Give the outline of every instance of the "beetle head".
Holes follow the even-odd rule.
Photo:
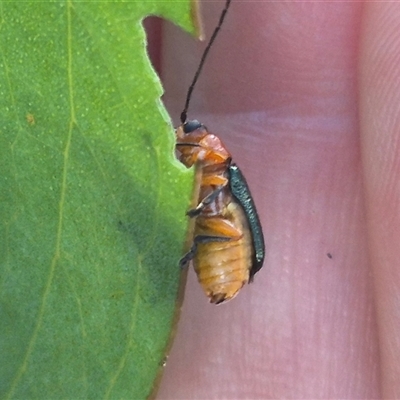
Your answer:
[[[206,129],[203,124],[202,124],[197,120],[192,120],[186,122],[182,125],[184,133],[187,134],[189,134],[194,131],[203,127]]]

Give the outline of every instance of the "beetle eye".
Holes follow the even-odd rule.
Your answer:
[[[196,120],[192,120],[185,123],[184,122],[183,129],[185,134],[191,133],[192,132],[202,127],[203,126],[200,122]]]

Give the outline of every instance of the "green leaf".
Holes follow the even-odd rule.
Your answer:
[[[153,382],[163,361],[176,307],[180,277],[178,261],[181,256],[186,227],[185,211],[188,207],[193,176],[184,170],[174,158],[174,135],[170,120],[159,99],[162,89],[145,52],[145,34],[140,21],[148,14],[162,15],[189,31],[193,31],[190,15],[190,1],[170,2],[130,1],[38,1],[24,2],[16,1],[0,2],[0,352],[0,399],[55,399],[146,398],[152,390]]]

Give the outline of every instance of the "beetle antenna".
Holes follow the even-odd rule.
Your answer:
[[[226,0],[225,6],[221,13],[219,21],[204,51],[202,56],[198,67],[187,93],[185,105],[180,117],[181,123],[184,124],[187,120],[187,113],[192,93],[199,77],[208,54],[219,31],[222,25],[231,2],[231,0]]]

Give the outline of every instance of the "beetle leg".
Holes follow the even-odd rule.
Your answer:
[[[196,208],[187,211],[186,215],[192,218],[193,217],[197,216],[202,212],[204,208],[214,201],[216,198],[220,193],[224,187],[225,186],[219,186],[199,203]]]
[[[230,241],[231,239],[230,237],[222,236],[200,235],[199,235],[194,238],[193,244],[191,248],[181,259],[179,263],[180,268],[186,268],[191,260],[193,259],[196,253],[198,244],[203,243],[217,242],[221,242]]]
[[[214,217],[199,217],[197,220],[197,225],[204,233],[198,235],[194,237],[192,247],[181,259],[179,263],[180,267],[183,268],[187,267],[188,263],[193,259],[196,253],[198,244],[201,244],[213,242],[225,242],[233,240],[238,240],[244,235],[241,231],[235,227],[233,223],[229,219]],[[214,234],[207,234],[207,232],[211,232]]]

